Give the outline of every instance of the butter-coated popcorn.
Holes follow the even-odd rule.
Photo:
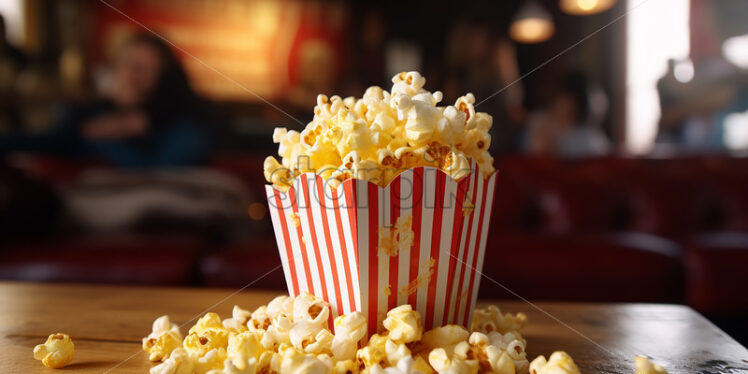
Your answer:
[[[229,334],[227,330],[208,329],[201,332],[193,331],[184,340],[182,344],[184,348],[197,357],[201,357],[215,349],[225,349],[228,344],[228,338]]]
[[[386,359],[386,355],[384,351],[378,347],[370,345],[367,345],[357,351],[356,355],[356,359],[359,364],[359,368],[364,368],[370,370],[376,365],[380,365],[384,363]]]
[[[418,356],[414,356],[414,362],[413,367],[414,369],[419,371],[424,374],[432,374],[436,373],[429,363],[428,362],[428,356],[422,357],[424,356],[416,355]]]
[[[501,335],[498,331],[493,331],[487,335],[490,341],[490,344],[506,352],[512,360],[518,371],[523,371],[529,364],[525,350],[526,346],[526,341],[517,331],[511,331]]]
[[[290,332],[294,324],[292,317],[280,312],[273,318],[266,331],[264,331],[261,343],[266,349],[270,350],[278,348],[282,344],[291,345],[290,336]]]
[[[197,321],[183,340],[173,339],[168,343],[158,343],[158,339],[170,336],[179,337],[179,329],[165,315],[154,321],[152,332],[144,341],[150,340],[154,348],[162,344],[164,349],[146,349],[155,361],[163,361],[151,369],[151,374],[265,374],[298,373],[349,374],[460,374],[464,373],[525,374],[576,374],[580,371],[565,352],[556,352],[547,360],[541,355],[530,364],[525,351],[526,341],[519,332],[527,321],[523,314],[502,314],[498,308],[491,307],[475,311],[471,332],[459,325],[442,326],[423,332],[420,315],[407,303],[388,312],[377,333],[367,338],[368,327],[366,315],[360,311],[338,316],[333,322],[334,333],[327,327],[331,308],[325,301],[306,292],[295,297],[280,296],[251,313],[237,306],[233,309],[231,318],[222,321],[216,313],[208,313]],[[348,109],[348,105],[355,105],[366,111],[362,100],[346,104],[336,96],[327,101],[317,117],[335,116]],[[642,358],[637,358],[637,374],[663,374],[662,368]],[[394,157],[404,161],[416,150],[404,149],[399,152],[391,151]],[[389,95],[384,91],[370,90],[369,95]],[[474,126],[484,126],[476,118]]]
[[[491,344],[489,338],[484,334],[477,332],[473,332],[467,342],[464,341],[459,343],[455,346],[454,357],[464,361],[477,361],[480,368],[486,369],[490,368],[490,372],[500,374],[514,374],[516,368],[511,358],[506,351],[499,348]]]
[[[492,305],[485,308],[475,310],[473,316],[471,331],[475,331],[482,332],[487,334],[494,331],[504,334],[511,331],[520,331],[525,325],[527,321],[527,316],[523,313],[511,314],[509,313],[503,314],[498,307]]]
[[[266,310],[267,315],[271,318],[275,318],[278,314],[282,313],[288,316],[293,316],[293,310],[294,298],[284,295],[282,296],[279,296],[270,301],[267,305]]]
[[[247,330],[247,323],[251,317],[251,312],[247,310],[242,309],[237,305],[235,305],[232,311],[232,318],[224,319],[222,323],[225,328],[230,331],[239,333]]]
[[[636,356],[635,361],[635,374],[667,374],[667,372],[664,368],[657,364],[650,361],[647,357],[641,356]]]
[[[74,344],[69,335],[61,333],[50,334],[49,336],[44,344],[36,345],[33,351],[33,357],[36,359],[41,361],[44,366],[55,369],[57,368],[61,368],[69,364],[74,359]]]
[[[257,360],[263,352],[264,348],[261,343],[262,333],[258,332],[245,331],[241,333],[235,333],[230,335],[228,340],[227,353],[229,359],[235,367],[241,370],[245,369],[250,359],[254,359]]]
[[[365,337],[367,330],[367,323],[366,316],[361,311],[356,311],[339,316],[335,319],[333,324],[336,337],[340,336],[358,342]]]
[[[322,326],[326,325],[327,323],[330,311],[329,306],[325,301],[308,293],[303,293],[295,298],[293,308],[293,318],[294,322],[303,321]]]
[[[227,354],[225,348],[222,347],[217,349],[213,349],[209,351],[204,355],[196,359],[194,363],[193,372],[196,374],[205,374],[212,370],[222,370],[224,367],[224,363],[227,358]]]
[[[245,364],[243,369],[241,369],[235,365],[231,359],[226,359],[224,362],[223,369],[212,369],[205,374],[280,374],[280,356],[275,352],[264,351],[259,358],[250,358]]]
[[[310,354],[301,352],[291,347],[282,347],[280,353],[282,357],[280,368],[280,372],[284,374],[328,374],[332,369],[332,362],[327,356]]]
[[[303,320],[295,323],[289,334],[290,339],[292,346],[301,352],[318,354],[325,353],[330,353],[330,351],[334,336],[328,329],[321,325],[308,321]]]
[[[387,314],[387,318],[383,321],[383,325],[389,332],[389,339],[397,343],[410,343],[421,339],[422,331],[421,319],[420,314],[416,311],[408,304],[404,304],[391,310]]]
[[[400,344],[396,343],[391,340],[387,339],[385,343],[385,354],[387,361],[390,365],[395,365],[402,359],[406,357],[411,357],[412,355],[411,351],[405,344],[401,343]]]
[[[557,351],[550,355],[548,361],[543,355],[539,356],[532,361],[529,366],[529,370],[530,374],[580,374],[580,372],[573,360],[566,352],[561,351]]]
[[[165,315],[158,318],[153,322],[152,331],[148,336],[142,339],[142,348],[148,355],[149,361],[158,362],[167,359],[173,350],[181,346],[182,337],[178,326],[170,321],[169,317]]]
[[[463,341],[466,341],[469,337],[469,332],[464,327],[457,325],[444,325],[446,326],[437,327],[423,333],[421,343],[428,351],[438,348],[443,348],[447,352],[451,354],[454,350],[454,346]]]
[[[195,333],[199,334],[209,330],[225,330],[225,329],[219,315],[213,312],[209,312],[199,319],[195,325],[189,329],[189,334]]]
[[[356,362],[352,360],[339,360],[335,362],[335,364],[331,372],[333,374],[359,374],[359,368]]]
[[[271,322],[271,318],[267,311],[267,306],[264,305],[257,308],[252,314],[249,321],[247,322],[247,326],[250,331],[265,331],[270,326]]]
[[[370,371],[371,374],[426,374],[419,370],[415,366],[415,360],[410,356],[406,356],[397,362],[397,364],[383,369],[380,365],[374,365]]]
[[[358,342],[354,340],[344,337],[339,337],[335,335],[331,343],[330,349],[332,354],[335,359],[340,360],[351,360],[355,359],[356,353],[360,347]]]
[[[419,72],[402,72],[392,78],[391,92],[375,86],[367,88],[362,98],[332,96],[318,95],[313,118],[301,132],[279,128],[273,133],[273,141],[279,145],[278,152],[281,162],[270,156],[265,160],[264,171],[266,180],[282,190],[288,189],[295,177],[304,172],[314,172],[326,180],[328,185],[336,189],[345,179],[356,178],[385,186],[399,173],[409,168],[421,166],[438,167],[455,179],[460,179],[470,172],[470,158],[475,159],[485,177],[493,172],[493,159],[488,152],[491,141],[489,132],[492,124],[492,116],[475,111],[475,97],[471,94],[463,95],[452,105],[439,106],[444,96],[439,91],[431,92],[424,89],[426,80]],[[387,156],[401,149],[411,150],[407,157]],[[353,163],[347,156],[356,151],[357,160]]]
[[[477,374],[479,369],[479,364],[477,360],[463,360],[448,354],[443,348],[438,348],[430,352],[428,357],[428,361],[435,371],[440,374]]]
[[[150,370],[150,374],[192,374],[195,363],[195,358],[186,350],[182,348],[177,348],[171,353],[170,357],[160,364],[151,368]]]
[[[351,313],[339,316],[334,321],[334,328],[335,334],[330,348],[334,358],[338,360],[354,360],[356,352],[360,347],[361,341],[365,338],[367,330],[367,323],[365,315],[361,312],[356,311]]]

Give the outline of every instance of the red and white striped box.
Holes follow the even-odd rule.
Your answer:
[[[469,326],[477,297],[490,220],[497,172],[485,180],[473,161],[470,173],[457,182],[440,170],[432,167],[418,167],[401,172],[385,189],[368,181],[349,179],[336,189],[329,188],[322,177],[309,172],[298,176],[289,190],[284,193],[267,184],[266,189],[274,229],[289,293],[293,296],[306,291],[330,302],[333,317],[357,310],[368,314],[370,334],[376,332],[389,309],[407,303],[420,313],[426,329],[447,324]]]

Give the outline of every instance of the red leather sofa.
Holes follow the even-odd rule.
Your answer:
[[[705,312],[748,313],[748,299],[739,287],[748,283],[742,270],[748,263],[748,159],[724,157],[689,157],[670,159],[622,158],[617,157],[572,161],[517,156],[498,159],[499,180],[484,274],[505,287],[484,279],[479,293],[485,297],[515,297],[515,293],[527,299],[668,302],[686,302]],[[0,245],[0,279],[118,283],[171,284],[242,287],[280,265],[268,216],[262,218],[246,231],[252,234],[229,243],[209,243],[186,232],[177,236],[138,236],[75,238],[62,238],[49,242]],[[235,175],[245,182],[255,202],[265,204],[262,157],[228,155],[215,159],[214,168]],[[30,159],[24,168],[59,185],[69,182],[86,164]],[[249,287],[285,289],[283,274],[277,269]]]

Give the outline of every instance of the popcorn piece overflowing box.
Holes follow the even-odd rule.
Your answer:
[[[443,94],[424,90],[425,79],[416,72],[396,74],[391,92],[371,86],[361,99],[319,96],[314,118],[301,133],[278,128],[273,139],[278,144],[281,161],[269,156],[265,162],[266,192],[285,277],[291,295],[308,292],[330,302],[332,318],[357,310],[364,312],[369,321],[370,332],[384,320],[387,311],[403,304],[409,304],[422,315],[425,329],[446,324],[469,325],[477,297],[485,251],[496,181],[492,158],[489,154],[491,116],[474,111],[475,98],[470,94],[459,98],[454,105],[438,106]]]

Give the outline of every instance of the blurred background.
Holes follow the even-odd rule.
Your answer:
[[[427,78],[426,89],[443,91],[447,104],[466,92],[474,92],[481,110],[494,116],[492,149],[500,174],[485,273],[527,299],[548,300],[685,303],[699,310],[743,343],[748,342],[748,271],[748,37],[748,4],[743,0],[570,0],[458,2],[199,0],[2,0],[0,10],[0,280],[241,287],[280,264],[265,201],[262,159],[276,151],[270,137],[275,126],[300,129],[311,117],[317,93],[360,96],[370,84],[389,88],[392,75],[405,70],[420,70]],[[286,289],[280,269],[255,282],[252,287]],[[505,290],[483,281],[481,298],[512,298]]]

